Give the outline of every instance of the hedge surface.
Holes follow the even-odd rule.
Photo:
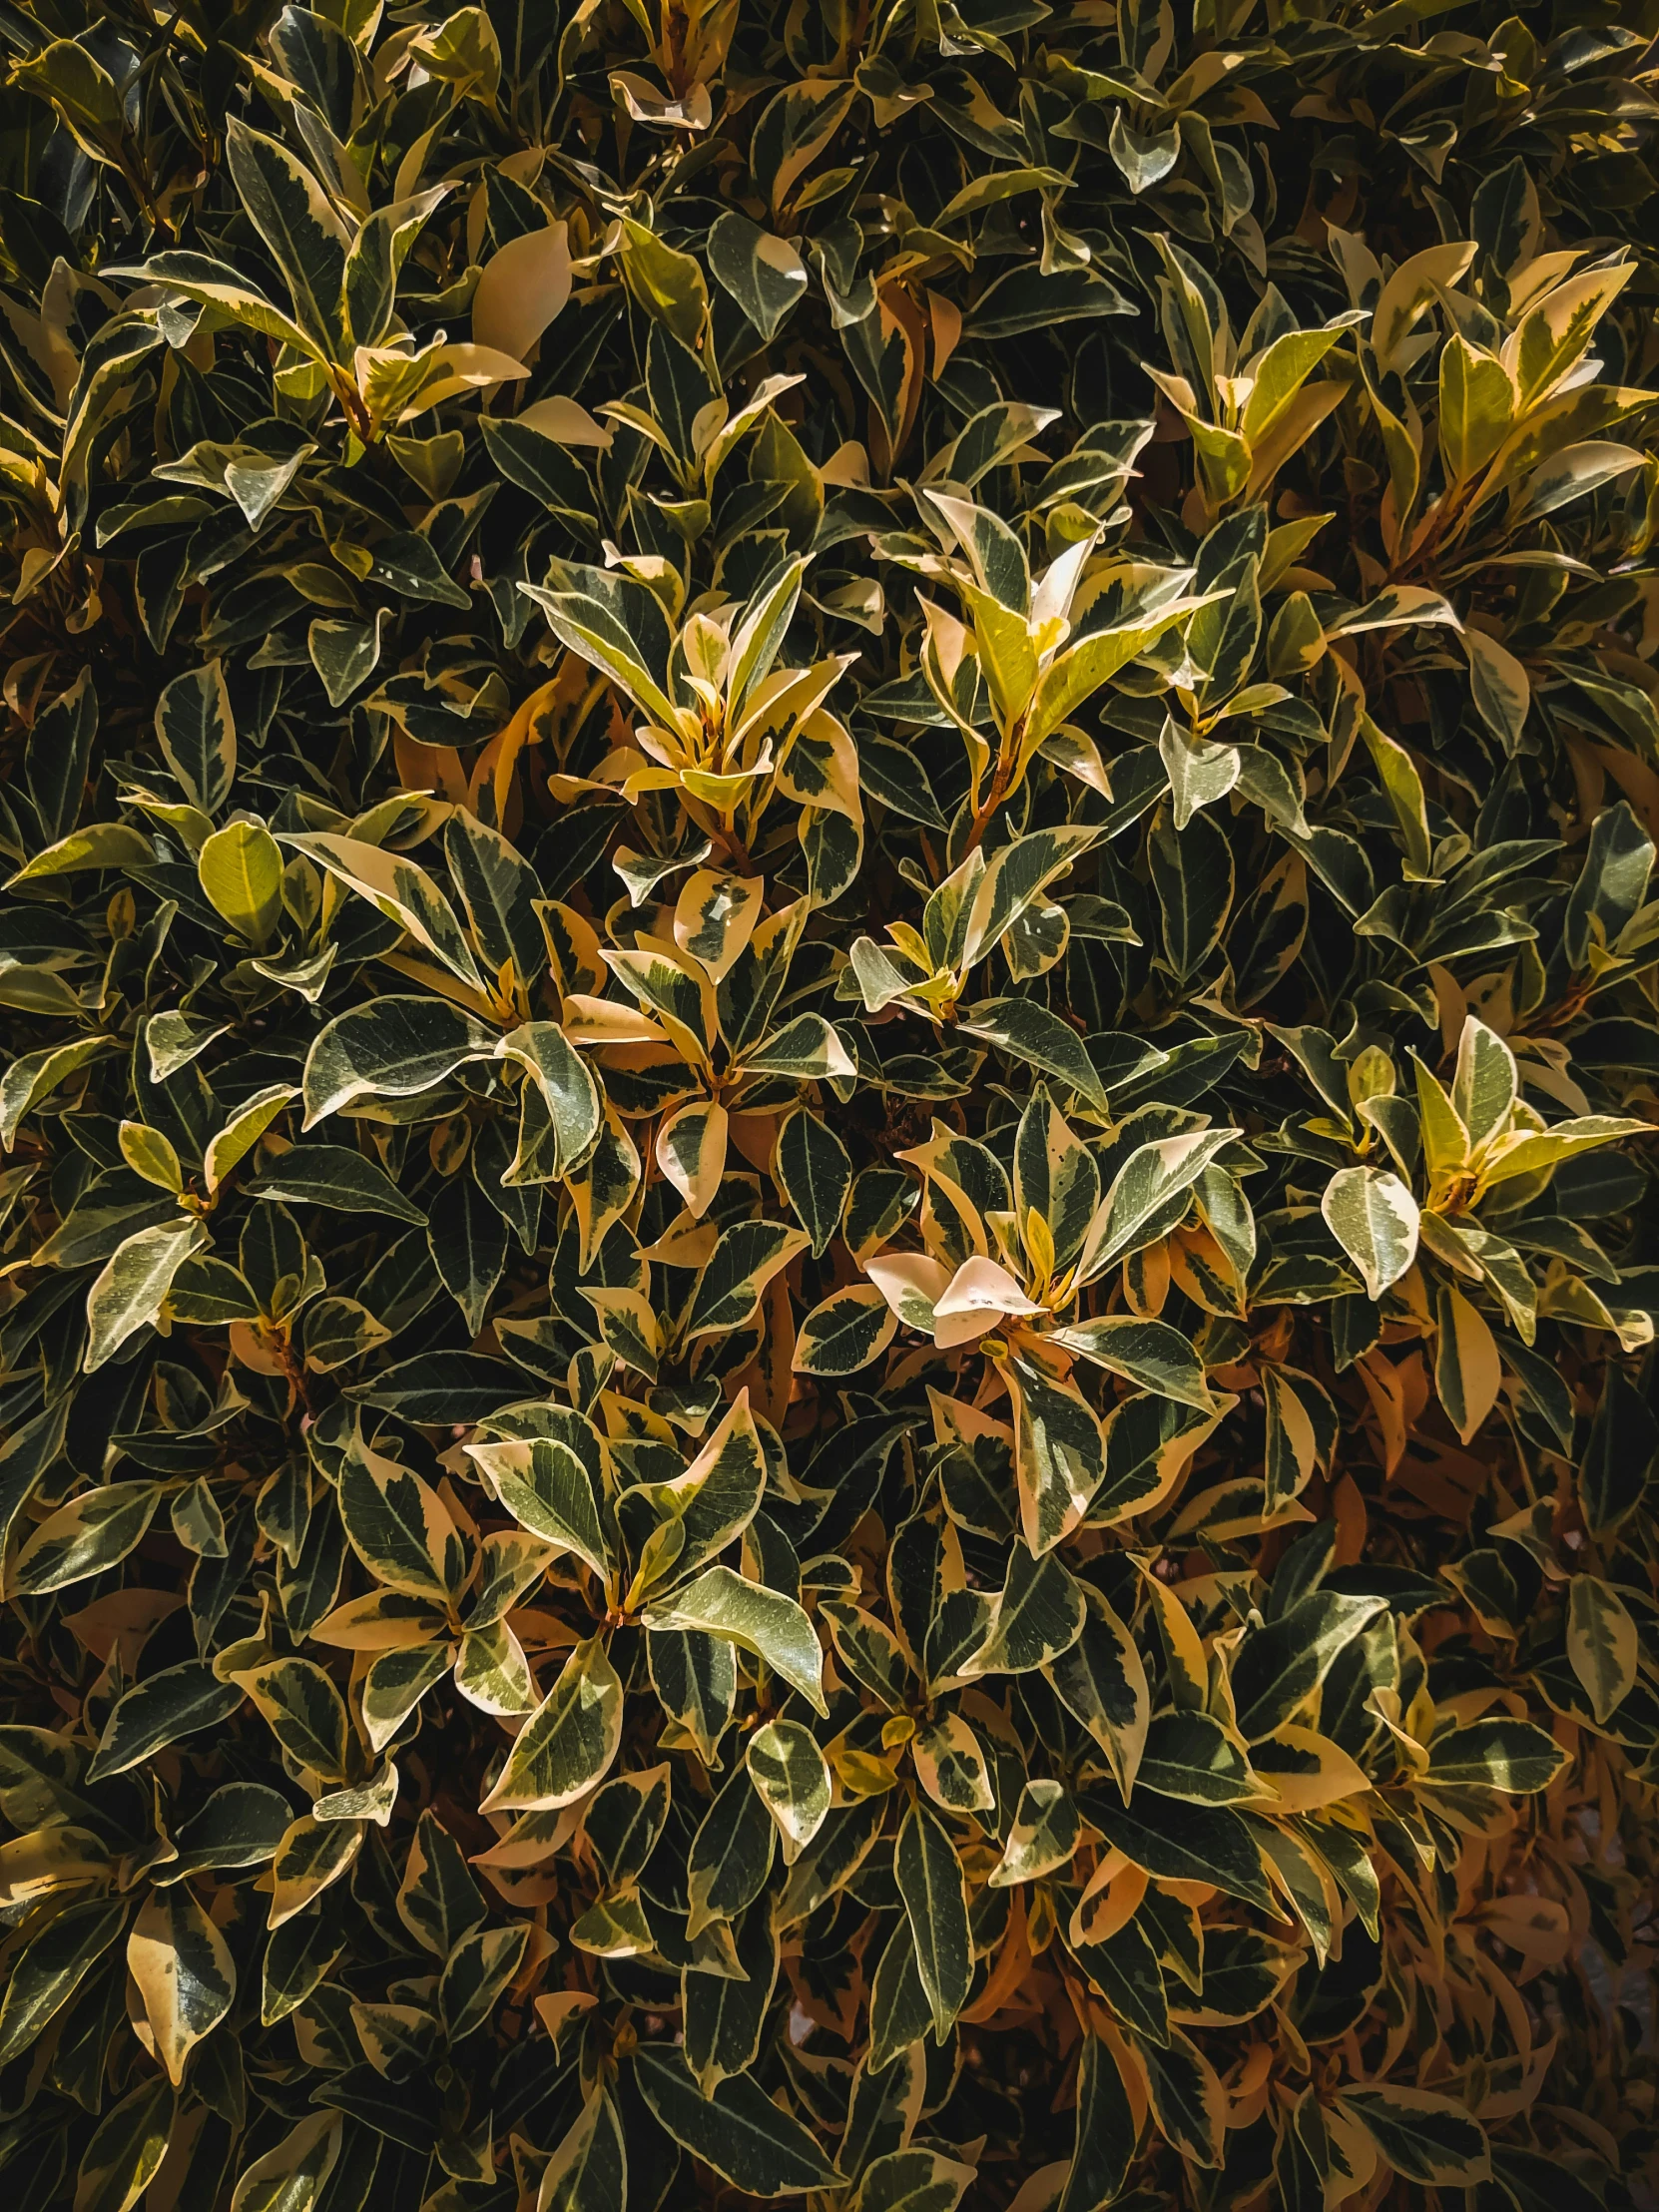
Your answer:
[[[12,2212],[621,2212],[804,2199],[818,2212],[1622,2207],[1651,2200],[1659,1597],[1653,1508],[1659,774],[1653,6],[1446,4],[1446,0],[585,0],[556,7],[22,0],[0,12],[0,477],[6,512],[0,1074],[0,2158]]]

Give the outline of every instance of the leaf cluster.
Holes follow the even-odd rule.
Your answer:
[[[1659,1120],[1659,471],[1654,8],[1262,0],[560,0],[559,6],[25,0],[0,12],[0,507],[6,552],[0,794],[0,2165],[17,2212],[618,2212],[803,2200],[817,2212],[1623,2208],[1659,2179],[1650,2014],[1659,1837],[1659,1271],[1651,1132]]]

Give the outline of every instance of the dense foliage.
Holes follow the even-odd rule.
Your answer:
[[[1434,0],[586,0],[561,6],[15,0],[0,13],[0,481],[6,509],[0,1127],[0,2162],[11,2212],[604,2212],[807,2197],[825,2212],[1471,2205],[1553,2212],[1652,2201],[1659,1665],[1652,1123],[1659,1120],[1659,466],[1650,4],[1499,8]]]

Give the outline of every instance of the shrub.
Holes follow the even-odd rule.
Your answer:
[[[1651,217],[1653,11],[1234,0],[505,7],[39,5],[4,16],[5,671],[0,1520],[6,1606],[0,1768],[0,2150],[12,2212],[604,2212],[801,2197],[843,2210],[1624,2205],[1650,2165],[1654,2066],[1646,2034],[1659,1752],[1651,1373],[1659,769]]]

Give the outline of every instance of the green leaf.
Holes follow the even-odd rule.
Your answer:
[[[125,124],[120,92],[109,72],[95,56],[72,38],[63,37],[50,41],[15,65],[14,81],[53,104],[78,144],[96,160],[118,165]]]
[[[165,2076],[152,2076],[117,2102],[98,2123],[79,2163],[74,2212],[131,2212],[159,2169],[167,2149],[175,2111],[175,2093]]]
[[[734,211],[728,211],[717,220],[708,234],[708,260],[712,274],[737,302],[764,340],[770,341],[797,304],[807,295],[808,272],[795,247]]]
[[[718,1636],[759,1657],[824,1715],[828,1711],[821,1684],[823,1655],[809,1616],[792,1598],[746,1580],[729,1567],[715,1566],[651,1607],[642,1616],[648,1629],[695,1630]]]
[[[233,118],[226,134],[227,163],[249,218],[268,246],[287,285],[295,320],[322,358],[341,362],[350,356],[340,312],[350,236],[313,177],[279,144]]]
[[[645,2043],[634,2054],[634,2076],[646,2105],[675,2140],[741,2191],[764,2198],[791,2196],[836,2185],[838,2176],[807,2129],[768,2097],[754,2077],[746,2073],[723,2081],[707,2096],[676,2047]]]
[[[766,1483],[766,1459],[746,1390],[736,1400],[695,1459],[678,1478],[638,1485],[632,1495],[650,1504],[661,1524],[673,1523],[679,1533],[670,1558],[674,1574],[682,1579],[720,1553],[746,1528],[760,1506]]]
[[[767,1074],[800,1080],[853,1077],[856,1069],[836,1031],[822,1015],[804,1013],[756,1045],[743,1049],[744,1070],[750,1074]]]
[[[1179,2028],[1170,2028],[1168,2041],[1163,2045],[1138,2037],[1135,2048],[1145,2067],[1154,2116],[1163,2135],[1200,2169],[1222,2166],[1227,2103],[1226,2093],[1210,2061]]]
[[[399,925],[414,941],[468,988],[481,993],[487,988],[471,946],[446,896],[429,874],[410,859],[359,839],[328,833],[290,835],[284,840],[363,898],[386,919]]]
[[[1154,2049],[1167,2050],[1170,2041],[1169,1992],[1152,1937],[1138,1916],[1123,1927],[1076,1946],[1093,1982],[1103,1990],[1116,2017]],[[1192,2148],[1192,2137],[1178,2131],[1191,2117],[1183,2112],[1169,2131],[1183,2148]]]
[[[1081,1838],[1081,1824],[1076,1805],[1062,1784],[1049,1778],[1029,1782],[1023,1787],[1000,1862],[987,1879],[992,1888],[1013,1886],[1036,1880],[1070,1864]]]
[[[349,1444],[341,1460],[338,1478],[339,1512],[348,1540],[376,1581],[384,1587],[446,1606],[458,1593],[468,1569],[467,1549],[451,1514],[437,1492],[418,1473],[374,1451],[359,1435]]]
[[[606,2212],[627,2202],[628,2170],[625,2130],[611,2095],[601,2088],[585,2100],[582,2110],[543,2168],[537,2201],[540,2212]]]
[[[719,1792],[692,1840],[687,1862],[689,1901],[688,1937],[692,1940],[715,1922],[735,1920],[760,1896],[772,1866],[778,1829],[765,1800],[752,1783],[746,1768],[740,1768]]]
[[[457,1655],[452,1645],[437,1641],[375,1654],[362,1679],[361,1702],[364,1727],[371,1750],[378,1752],[390,1744],[426,1693],[445,1677]]]
[[[86,1346],[86,1370],[95,1370],[122,1350],[122,1345],[161,1316],[176,1273],[205,1246],[209,1234],[199,1221],[180,1221],[137,1232],[119,1244],[86,1297],[86,1323],[91,1341]]]
[[[1262,1795],[1262,1788],[1243,1752],[1213,1716],[1195,1710],[1159,1714],[1150,1725],[1138,1775],[1147,1790],[1196,1804],[1221,1805],[1245,1802]]]
[[[798,1721],[778,1720],[767,1723],[751,1737],[745,1758],[751,1777],[779,1830],[785,1865],[793,1865],[821,1827],[830,1810],[831,1794],[830,1772],[812,1732]]]
[[[1122,1795],[1129,1798],[1146,1741],[1151,1711],[1151,1696],[1140,1652],[1128,1628],[1099,1594],[1086,1591],[1089,1611],[1079,1638],[1043,1671],[1060,1699],[1105,1754]]]
[[[1234,588],[1225,596],[1214,597],[1196,613],[1187,633],[1187,650],[1196,664],[1207,673],[1203,698],[1207,708],[1228,699],[1241,688],[1249,674],[1261,636],[1262,620],[1258,561],[1249,557],[1226,573]],[[1177,818],[1177,830],[1186,825]]]
[[[1051,189],[1063,186],[1067,181],[1062,173],[1051,169],[1026,167],[993,172],[975,179],[956,193],[939,212],[936,221],[941,228],[963,214],[975,212],[991,204],[1045,187]]]
[[[1312,1477],[1319,1452],[1318,1438],[1305,1396],[1280,1371],[1263,1367],[1262,1381],[1266,1419],[1264,1483],[1270,1512],[1297,1496]]]
[[[250,1152],[288,1104],[298,1095],[297,1086],[281,1082],[265,1088],[243,1104],[232,1118],[209,1142],[203,1156],[203,1176],[210,1194],[217,1194],[223,1181]]]
[[[1124,667],[1141,656],[1167,632],[1186,619],[1203,600],[1178,597],[1142,622],[1090,632],[1055,657],[1041,678],[1025,725],[1025,745],[1033,753],[1055,730],[1072,719],[1080,707]]]
[[[216,659],[175,679],[162,693],[156,709],[156,730],[162,751],[192,805],[211,817],[223,807],[232,793],[237,767],[237,738],[229,694],[221,662]]]
[[[526,584],[518,587],[540,606],[560,643],[612,679],[652,720],[672,728],[675,722],[673,704],[663,689],[669,637],[661,608],[650,593],[624,579],[614,581],[603,572],[582,568],[568,571],[581,588],[552,591]]]
[[[164,1490],[160,1483],[126,1479],[89,1490],[58,1509],[37,1526],[12,1563],[7,1578],[7,1594],[37,1595],[64,1587],[106,1570],[128,1555],[146,1535]]]
[[[46,841],[52,843],[74,830],[86,801],[88,772],[99,719],[99,704],[90,668],[84,668],[69,689],[36,716],[24,752],[24,778]]]
[[[852,1284],[843,1291],[832,1293],[805,1318],[798,1333],[794,1365],[798,1373],[832,1378],[856,1373],[880,1355],[896,1335],[899,1320],[880,1289],[870,1284]]]
[[[573,1445],[555,1436],[467,1445],[467,1451],[503,1505],[524,1528],[580,1558],[604,1582],[614,1571],[613,1557],[588,1467]]]
[[[837,1656],[852,1677],[889,1709],[898,1710],[906,1701],[906,1682],[910,1672],[901,1647],[889,1627],[861,1607],[825,1599],[821,1605],[821,1617],[829,1626]]]
[[[183,1172],[178,1153],[172,1142],[163,1132],[150,1129],[141,1123],[123,1122],[118,1133],[118,1143],[123,1157],[135,1173],[157,1187],[177,1195],[183,1190]]]
[[[1238,1134],[1235,1129],[1198,1130],[1140,1145],[1118,1172],[1088,1228],[1079,1265],[1080,1279],[1094,1280],[1119,1259],[1177,1225],[1185,1197],[1205,1169]]]
[[[1208,1413],[1216,1409],[1205,1380],[1204,1366],[1188,1339],[1168,1324],[1125,1317],[1104,1317],[1051,1332],[1049,1340],[1112,1373],[1124,1376],[1143,1388]]]
[[[445,832],[444,850],[466,912],[471,935],[488,972],[510,965],[527,985],[534,982],[548,966],[548,949],[535,908],[541,886],[533,870],[501,833],[467,813],[453,815]]]
[[[33,1936],[12,1962],[0,2007],[0,2063],[7,2063],[30,2045],[66,2003],[126,1926],[128,1906],[120,1899],[94,1899],[69,1905],[39,1933]]]
[[[1659,1423],[1645,1398],[1618,1364],[1611,1362],[1577,1473],[1578,1492],[1587,1526],[1599,1541],[1627,1519],[1640,1500],[1659,1444]]]
[[[734,1647],[719,1638],[695,1632],[658,1631],[647,1638],[647,1655],[651,1678],[666,1713],[690,1733],[701,1759],[711,1768],[718,1766],[718,1744],[734,1715],[738,1684]]]
[[[935,2039],[942,2044],[969,1993],[973,1976],[973,1948],[968,1917],[967,1888],[954,1843],[939,1817],[919,1801],[912,1804],[901,1825],[894,1853],[894,1875],[915,1945],[917,1967],[931,2011]]]
[[[178,1857],[155,1877],[165,1883],[186,1880],[204,1871],[241,1869],[267,1863],[276,1855],[291,1818],[291,1808],[282,1794],[260,1783],[231,1781],[220,1786],[177,1832]]]
[[[1407,750],[1381,731],[1368,715],[1361,715],[1361,733],[1372,756],[1385,796],[1394,815],[1404,852],[1403,870],[1406,880],[1429,880],[1432,868],[1432,842],[1428,827],[1425,797],[1420,776]]]
[[[462,1937],[446,1958],[438,1989],[439,2009],[451,2044],[458,2044],[484,2026],[521,1963],[529,1937],[528,1926],[521,1924],[515,1927],[475,1931]]]
[[[1544,1730],[1530,1722],[1502,1717],[1458,1725],[1436,1736],[1429,1747],[1428,1783],[1445,1787],[1488,1787],[1513,1795],[1533,1795],[1546,1789],[1569,1763],[1568,1755]]]
[[[1417,1253],[1418,1207],[1408,1188],[1390,1171],[1366,1166],[1338,1170],[1325,1189],[1320,1210],[1333,1235],[1358,1268],[1370,1298],[1376,1300],[1408,1270]]]
[[[343,322],[357,344],[370,346],[383,342],[393,321],[398,274],[420,230],[448,193],[448,187],[440,185],[371,212],[347,251],[342,287]]]
[[[1341,2088],[1337,2101],[1368,2133],[1383,2161],[1405,2180],[1426,2186],[1471,2188],[1490,2177],[1490,2158],[1484,2130],[1476,2118],[1452,2099],[1408,2086],[1380,2083]]]
[[[303,1144],[287,1148],[277,1161],[242,1186],[245,1197],[316,1205],[332,1211],[386,1216],[425,1227],[427,1216],[417,1204],[403,1194],[382,1167],[347,1145]]]
[[[315,1036],[304,1066],[305,1129],[363,1098],[409,1098],[432,1089],[467,1061],[492,1057],[496,1040],[474,1018],[446,1000],[396,994],[353,1007],[335,1017]]]
[[[1531,702],[1531,685],[1524,664],[1487,633],[1471,628],[1464,631],[1462,641],[1469,663],[1471,697],[1482,721],[1511,757],[1518,754]]]
[[[875,1968],[868,2000],[869,2040],[866,2064],[873,2073],[882,2073],[906,2051],[915,2047],[930,2030],[931,2004],[922,1981],[914,1937],[907,1915],[894,1925]]]
[[[230,1946],[188,1883],[152,1891],[140,1909],[129,1934],[126,1951],[128,1968],[144,2004],[156,2051],[176,2089],[181,2084],[187,2059],[199,2043],[224,2019],[236,1995],[236,1969]]]
[[[1169,775],[1173,803],[1172,824],[1175,832],[1182,832],[1203,808],[1218,804],[1240,783],[1245,764],[1242,748],[1184,735],[1170,718],[1166,719],[1160,742],[1160,756]]]
[[[969,900],[959,958],[964,966],[980,959],[1005,939],[1010,928],[1033,908],[1099,838],[1097,828],[1071,823],[1013,837],[989,856],[977,878],[968,878]]]
[[[780,1944],[772,1899],[763,1898],[750,1907],[733,1935],[736,1959],[741,1976],[688,1972],[684,1979],[684,2059],[706,2093],[712,2094],[725,2079],[748,2080],[759,2053],[780,1967]]]
[[[867,2168],[900,2149],[913,2130],[917,2102],[924,2089],[925,2051],[918,2042],[900,2051],[885,2068],[871,2068],[866,2057],[854,2070],[838,2163],[848,2177],[860,2176]]]
[[[970,1725],[958,1713],[942,1712],[921,1723],[911,1741],[911,1765],[932,1802],[955,1814],[980,1814],[995,1810],[996,1796],[983,1748]]]
[[[1650,1125],[1632,1118],[1609,1115],[1576,1116],[1540,1132],[1518,1132],[1487,1157],[1482,1169],[1482,1185],[1488,1187],[1553,1168],[1565,1161],[1625,1137],[1646,1134]]]
[[[1207,1807],[1161,1797],[1140,1787],[1130,1808],[1103,1791],[1085,1792],[1080,1801],[1084,1816],[1134,1864],[1158,1880],[1208,1883],[1227,1894],[1272,1913],[1272,1896],[1252,1834],[1237,1814],[1225,1808]]]
[[[1056,2206],[1056,2212],[1099,2212],[1117,2200],[1135,2150],[1138,2132],[1136,2116],[1113,2052],[1092,2034],[1084,2039],[1078,2067],[1075,2148]]]
[[[327,359],[327,348],[318,345],[306,327],[285,314],[229,263],[194,251],[170,251],[156,256],[140,268],[109,270],[108,275],[140,277],[222,310],[231,320],[313,358]]]
[[[697,349],[708,317],[707,290],[700,268],[693,257],[676,251],[639,222],[629,218],[624,221],[625,251],[619,264],[625,281],[639,304],[689,350]]]
[[[768,1283],[810,1244],[807,1232],[769,1221],[743,1221],[723,1231],[713,1253],[701,1269],[693,1289],[684,1327],[687,1340],[732,1333],[753,1319]]]
[[[429,1808],[420,1815],[396,1900],[396,1915],[412,1937],[434,1957],[447,1958],[464,1936],[487,1920],[487,1906],[461,1847]]]
[[[101,1036],[91,1036],[24,1055],[13,1061],[0,1079],[0,1136],[7,1152],[11,1151],[20,1122],[38,1101],[50,1095],[57,1086],[114,1045],[115,1040]]]
[[[959,1671],[967,1675],[1020,1674],[1049,1666],[1067,1652],[1082,1634],[1089,1614],[1083,1590],[1052,1551],[1037,1559],[1021,1544],[1011,1549],[1004,1585],[996,1598],[987,1639]]]
[[[287,1657],[241,1666],[236,1663],[236,1646],[222,1656],[216,1669],[224,1680],[239,1685],[256,1704],[282,1749],[302,1767],[328,1782],[343,1782],[348,1761],[351,1733],[344,1703],[331,1677],[311,1661]]]
[[[112,1708],[87,1775],[90,1782],[128,1771],[185,1736],[224,1723],[244,1702],[239,1686],[218,1680],[209,1666],[195,1660],[151,1673],[123,1693]]]
[[[281,913],[282,863],[279,847],[263,824],[238,819],[206,839],[197,857],[202,892],[230,926],[259,949],[267,947]]]
[[[1575,1675],[1588,1698],[1598,1727],[1605,1724],[1633,1687],[1637,1676],[1639,1646],[1635,1622],[1615,1586],[1588,1573],[1575,1574],[1568,1583],[1567,1656]]]
[[[342,707],[379,664],[384,612],[374,624],[319,618],[311,623],[307,632],[307,650],[331,707]]]
[[[979,1003],[963,1011],[958,1022],[960,1033],[1038,1068],[1104,1111],[1107,1097],[1081,1039],[1060,1017],[1031,999],[1008,997]]]
[[[977,2174],[974,2166],[960,2162],[931,2147],[913,2146],[876,2157],[864,2171],[854,2203],[855,2212],[953,2212]]]
[[[501,1047],[504,1056],[525,1068],[543,1104],[554,1141],[548,1179],[558,1179],[590,1155],[601,1128],[601,1096],[591,1072],[559,1028],[551,1022],[533,1021],[510,1031]],[[503,1181],[518,1180],[512,1170]]]
[[[1510,376],[1499,359],[1470,342],[1461,332],[1452,332],[1442,348],[1439,361],[1439,413],[1440,447],[1449,477],[1461,483],[1487,464],[1508,436],[1517,397]]]
[[[1240,1730],[1252,1743],[1275,1733],[1317,1689],[1345,1649],[1384,1607],[1382,1598],[1318,1590],[1301,1599],[1271,1623],[1248,1633],[1235,1654],[1230,1677]]]
[[[1005,1373],[1015,1411],[1015,1467],[1022,1531],[1027,1549],[1037,1557],[1051,1550],[1079,1523],[1106,1472],[1106,1438],[1098,1416],[1074,1386],[1059,1381],[1032,1361],[1016,1357],[1006,1362]]]
[[[506,1264],[508,1228],[501,1212],[471,1178],[454,1178],[444,1185],[434,1201],[427,1229],[427,1244],[434,1271],[459,1308],[470,1340],[478,1337]]]
[[[231,2202],[231,2212],[312,2212],[335,2165],[341,2145],[342,2125],[339,2113],[317,2112],[302,2117],[276,2146],[248,2164],[238,2176]]]
[[[100,822],[70,832],[35,855],[9,878],[3,888],[11,890],[27,883],[77,872],[148,865],[155,855],[150,840],[139,831],[122,823]]]
[[[380,539],[373,549],[370,579],[405,599],[461,609],[470,604],[465,590],[448,574],[432,541],[410,530]],[[439,348],[439,353],[472,351],[468,348]],[[428,394],[421,388],[420,395],[424,401]],[[434,357],[433,367],[441,365]]]
[[[1201,973],[1220,942],[1232,905],[1237,872],[1232,845],[1212,814],[1194,815],[1183,831],[1176,829],[1174,808],[1159,816],[1149,840],[1148,863],[1160,911],[1165,959],[1178,983],[1190,986]]]
[[[604,1635],[596,1635],[575,1647],[552,1688],[517,1735],[501,1775],[482,1803],[486,1809],[546,1811],[571,1803],[601,1781],[617,1754],[623,1719],[624,1687],[609,1659]]]

